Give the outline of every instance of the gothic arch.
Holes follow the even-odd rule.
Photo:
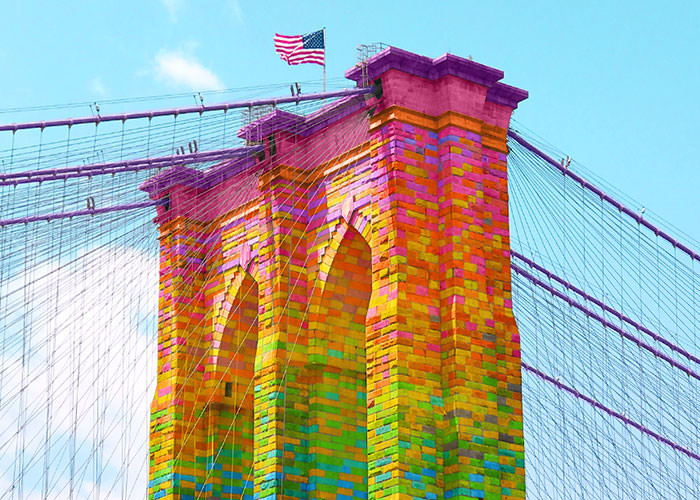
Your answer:
[[[233,498],[252,497],[253,478],[252,474],[254,430],[254,369],[258,338],[258,284],[251,274],[243,268],[239,268],[224,297],[214,308],[212,316],[209,357],[205,369],[205,385],[208,402],[203,413],[206,429],[206,451],[208,478],[202,489],[216,498]]]
[[[317,248],[317,258],[312,260],[308,267],[308,274],[312,281],[316,284],[312,293],[317,292],[318,284],[322,285],[325,277],[318,283],[319,272],[323,270],[326,275],[344,235],[348,228],[352,228],[356,230],[366,242],[371,242],[371,221],[363,212],[367,210],[367,205],[360,207],[353,207],[351,203],[349,213],[345,214],[341,213],[332,227],[330,240],[326,244],[321,244],[320,237],[310,248]]]
[[[360,233],[345,221],[341,221],[324,255],[312,297],[312,312],[310,316],[307,372],[309,379],[309,454],[312,459],[309,476],[310,497],[327,487],[348,498],[366,498],[367,488],[366,337],[366,318],[372,290],[370,247]]]

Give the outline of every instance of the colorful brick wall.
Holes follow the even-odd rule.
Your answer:
[[[189,172],[166,172],[143,186],[153,198],[170,196],[171,206],[160,209],[161,277],[158,385],[152,408],[150,498],[352,499],[415,498],[521,498],[525,495],[519,339],[511,308],[506,156],[506,132],[511,112],[527,94],[498,82],[503,72],[451,55],[432,60],[393,48],[374,56],[363,70],[381,88],[379,97],[347,99],[304,119],[277,112],[240,134],[260,133],[258,140],[274,137],[276,151],[261,161],[240,165],[208,184]],[[357,82],[362,76],[356,67],[346,75]]]

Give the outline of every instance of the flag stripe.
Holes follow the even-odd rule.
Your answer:
[[[290,65],[294,65],[306,63],[311,63],[325,65],[325,42],[323,30],[308,34],[291,36],[275,34],[274,39],[275,50],[280,55],[281,59],[285,61]]]

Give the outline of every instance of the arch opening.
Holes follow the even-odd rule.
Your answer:
[[[367,500],[367,488],[366,327],[366,320],[372,289],[371,264],[371,249],[364,239],[352,226],[346,226],[344,235],[335,253],[323,287],[319,303],[316,326],[309,339],[309,449],[310,459],[309,484],[310,498],[346,497]]]
[[[254,393],[254,370],[258,339],[258,284],[249,273],[242,271],[241,277],[234,281],[232,294],[228,295],[215,322],[211,342],[211,354],[207,366],[208,377],[205,383],[209,400],[205,410],[206,429],[206,462],[208,479],[202,490],[209,498],[253,500]]]

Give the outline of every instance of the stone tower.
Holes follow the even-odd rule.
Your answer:
[[[525,488],[519,338],[511,307],[506,134],[512,112],[528,93],[500,82],[503,72],[450,54],[433,59],[391,47],[345,73],[349,80],[374,82],[374,95],[343,98],[306,117],[276,110],[239,131],[239,136],[259,145],[256,153],[203,172],[176,165],[141,186],[153,199],[169,199],[159,210],[161,249],[158,384],[152,407],[150,459],[150,498],[323,499],[375,499],[524,498]]]

